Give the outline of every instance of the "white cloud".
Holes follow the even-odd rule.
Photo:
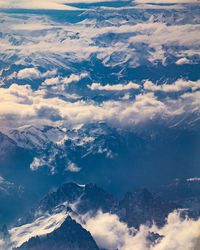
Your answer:
[[[89,75],[86,73],[81,73],[80,75],[72,74],[68,77],[62,79],[62,82],[66,84],[68,84],[72,82],[77,82],[84,78],[85,78]]]
[[[57,74],[57,70],[55,69],[51,70],[49,70],[43,73],[41,73],[41,77],[48,77],[48,78],[53,76]]]
[[[30,163],[30,168],[32,171],[36,171],[40,168],[46,166],[47,166],[50,171],[52,175],[55,174],[56,171],[55,166],[55,160],[57,152],[56,150],[55,152],[54,152],[49,156],[48,157],[44,155],[45,156],[40,156],[40,158],[36,157],[34,157],[34,158],[31,164]]]
[[[45,165],[45,161],[42,159],[40,159],[36,157],[34,157],[33,161],[30,165],[30,169],[33,171],[39,170],[37,169]]]
[[[41,84],[45,86],[46,85],[55,85],[59,84],[61,87],[61,89],[64,89],[65,85],[67,85],[73,82],[77,82],[84,78],[85,78],[89,75],[86,73],[81,73],[80,75],[72,74],[68,77],[60,77],[60,76],[52,78],[47,79]],[[62,85],[64,86],[61,86]]]
[[[15,24],[10,27],[12,30],[25,31],[23,30],[30,31],[37,31],[51,29],[55,28],[55,26],[53,25],[51,25],[47,23],[25,23],[21,24]]]
[[[33,0],[29,1],[23,0],[18,1],[14,0],[10,0],[6,1],[4,0],[0,0],[0,8],[4,8],[25,9],[46,9],[65,10],[77,10],[77,8],[71,7],[64,4],[68,2],[65,0]]]
[[[196,90],[200,88],[200,80],[194,81],[187,81],[182,79],[178,79],[177,81],[171,84],[166,84],[156,85],[151,82],[152,81],[146,80],[144,84],[144,89],[154,91],[172,92],[184,91],[185,90],[189,89]]]
[[[84,124],[93,122],[102,121],[119,126],[134,126],[140,123],[152,120],[157,117],[164,119],[181,115],[189,115],[200,107],[199,91],[192,93],[186,93],[182,95],[176,100],[168,98],[160,100],[152,92],[146,93],[141,93],[135,96],[135,100],[123,100],[115,101],[111,100],[100,103],[86,100],[68,101],[63,100],[56,97],[46,98],[47,93],[45,89],[33,91],[29,85],[25,85],[21,86],[13,83],[8,89],[0,88],[0,125],[6,129],[19,127],[25,125],[48,125],[66,127],[75,126],[80,124]],[[197,88],[198,84],[194,84],[193,88]]]
[[[54,77],[56,78],[50,78],[45,80],[42,84],[42,85],[46,86],[46,85],[50,86],[48,85],[55,85],[59,83],[59,77]]]
[[[6,0],[0,0],[0,8],[10,8],[19,9],[17,8],[26,9],[46,9],[65,10],[75,10],[79,9],[65,4],[74,3],[90,3],[101,2],[114,1],[112,0],[69,0],[30,0],[32,1],[21,0],[20,1],[12,0],[4,1]]]
[[[78,167],[75,163],[71,162],[69,162],[67,166],[66,170],[72,172],[78,172],[82,169]]]
[[[118,84],[112,85],[106,84],[108,85],[103,86],[99,83],[93,83],[92,85],[88,85],[86,86],[92,90],[101,90],[116,91],[120,91],[134,89],[139,89],[140,87],[140,85],[138,84],[136,84],[130,81],[128,84]]]
[[[43,77],[50,77],[56,74],[57,72],[56,70],[48,71],[47,71],[44,73],[42,73],[38,70],[34,68],[25,68],[21,70],[17,73],[17,77],[20,79],[35,79]],[[15,75],[14,76],[15,78]]]
[[[116,0],[65,0],[66,3],[90,3],[105,2],[111,2]],[[127,0],[122,0],[125,1]]]
[[[183,249],[187,250],[191,250],[195,249],[195,245],[200,236],[199,231],[200,233],[200,219],[196,221],[187,218],[183,220],[180,216],[179,212],[176,211],[168,215],[167,221],[166,225],[162,228],[160,229],[156,229],[157,233],[164,236],[162,240],[156,246],[151,249],[156,250],[183,250]]]
[[[138,248],[139,244],[134,244],[135,242],[130,242],[133,238],[130,234],[129,232],[133,231],[134,232],[136,230],[132,229],[128,229],[127,225],[124,223],[119,221],[119,220],[118,216],[114,214],[104,213],[100,211],[95,217],[91,217],[88,215],[84,218],[86,222],[87,223],[82,225],[91,233],[95,240],[98,246],[103,249],[122,249],[120,250],[126,249],[128,250],[128,248],[125,248],[126,244],[130,246],[129,250],[133,249],[133,246],[138,250],[142,249],[142,247]],[[144,247],[145,246],[143,243],[141,238],[141,242],[140,245]],[[132,246],[128,243],[133,243],[133,244]],[[143,249],[144,250],[147,248],[143,248]]]
[[[37,69],[33,68],[27,68],[20,70],[17,75],[18,78],[21,79],[28,78],[33,79],[38,78],[42,75],[41,74]]]
[[[127,93],[120,99],[125,100],[129,100],[130,99],[130,95],[131,94]]]
[[[138,231],[133,228],[128,228],[126,224],[120,221],[117,215],[106,213],[102,213],[100,210],[97,215],[92,218],[89,213],[82,218],[86,222],[81,225],[89,230],[100,248],[112,249],[129,250],[170,250],[191,250],[195,249],[195,245],[198,240],[200,236],[200,219],[196,221],[188,218],[184,219],[180,219],[180,212],[175,211],[169,214],[166,223],[161,229],[154,225],[151,227],[141,225]],[[163,236],[155,245],[151,243],[148,239],[149,232],[153,232]]]

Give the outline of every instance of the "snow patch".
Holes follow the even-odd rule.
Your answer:
[[[14,242],[16,248],[20,246],[31,238],[36,236],[43,235],[53,232],[55,229],[59,228],[64,221],[68,214],[63,211],[60,213],[54,214],[50,216],[48,215],[50,214],[44,214],[46,215],[40,217],[37,219],[32,223],[23,225],[19,227],[15,227],[8,231],[11,235],[11,241]]]

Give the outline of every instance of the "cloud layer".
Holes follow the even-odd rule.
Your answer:
[[[136,67],[140,65],[151,63],[156,64],[159,60],[163,65],[167,65],[167,59],[172,57],[177,66],[188,62],[193,63],[198,61],[200,43],[198,38],[200,35],[199,23],[195,12],[186,11],[184,16],[182,13],[183,10],[177,13],[171,10],[173,18],[163,11],[159,14],[146,13],[146,22],[139,17],[140,10],[138,10],[137,23],[132,17],[133,13],[130,13],[130,21],[128,22],[122,19],[112,21],[112,15],[108,11],[107,16],[108,20],[102,23],[96,19],[86,20],[76,23],[68,23],[64,26],[62,22],[56,22],[47,17],[31,16],[25,21],[18,17],[6,16],[5,21],[1,26],[2,35],[1,42],[1,51],[7,55],[6,60],[16,55],[15,59],[17,64],[22,63],[26,65],[29,60],[38,65],[38,63],[42,65],[49,63],[64,68],[68,68],[69,62],[80,61],[89,59],[91,55],[96,55],[104,64],[109,66],[120,65],[125,63],[129,66]],[[173,22],[177,14],[181,21]],[[193,55],[197,57],[194,61]],[[116,15],[120,14],[116,11]],[[9,32],[9,37],[6,33]]]
[[[22,86],[14,84],[7,89],[0,88],[0,115],[1,126],[11,128],[21,126],[28,124],[49,125],[65,126],[65,124],[72,125],[84,124],[99,121],[103,121],[124,126],[136,125],[139,123],[151,120],[157,117],[159,117],[163,119],[180,115],[186,115],[199,108],[200,103],[199,100],[200,92],[198,91],[191,93],[184,93],[176,100],[167,98],[163,100],[159,100],[157,96],[152,93],[145,93],[137,94],[133,100],[122,100],[116,101],[112,100],[104,101],[100,104],[93,101],[78,100],[73,102],[63,100],[56,96],[48,97],[46,89],[41,89],[33,91],[29,85]],[[180,86],[188,87],[188,83],[185,85],[180,84],[179,87],[175,85],[166,85],[160,87],[147,82],[144,87],[149,90],[175,91],[183,89]],[[194,83],[194,88],[200,84],[198,83]]]
[[[198,244],[200,225],[200,220],[195,221],[191,219],[181,219],[179,211],[175,211],[169,214],[167,220],[166,224],[161,228],[157,228],[156,226],[149,227],[142,224],[137,232],[134,228],[128,228],[127,225],[122,222],[120,222],[118,217],[114,214],[102,213],[101,211],[94,217],[89,217],[89,215],[85,216],[86,224],[82,226],[89,230],[100,248],[112,249],[129,250],[184,250],[191,250],[195,249],[195,245]],[[148,239],[150,233],[156,233],[163,237],[153,244]]]
[[[4,1],[5,0],[0,0],[0,8],[4,8],[7,9],[11,8],[16,9],[46,9],[65,10],[75,10],[78,8],[71,7],[64,4],[64,3],[68,1],[54,0],[34,0],[28,1],[22,0],[18,1],[14,0]]]

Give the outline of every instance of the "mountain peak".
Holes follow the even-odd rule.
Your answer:
[[[95,242],[90,233],[86,230],[79,224],[69,216],[67,216],[67,217],[60,227],[55,230],[51,233],[48,234],[44,236],[39,236],[31,238],[28,242],[26,242],[21,246],[17,248],[14,249],[16,250],[28,250],[26,249],[33,250],[39,250],[43,249],[54,250],[88,250],[99,250],[99,249]]]

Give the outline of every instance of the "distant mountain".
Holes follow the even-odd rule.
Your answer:
[[[167,201],[167,203],[173,202],[178,207],[184,209],[186,208],[185,214],[190,216],[191,217],[196,219],[199,218],[200,214],[200,178],[196,177],[192,178],[184,179],[176,179],[169,183],[160,187],[158,192],[160,196],[161,196],[163,200]]]
[[[125,194],[125,196],[121,202],[120,200],[120,209],[122,209],[123,213],[122,218],[129,226],[133,226],[137,228],[142,224],[147,224],[145,223],[151,224],[153,220],[157,225],[161,226],[165,223],[165,219],[168,215],[168,214],[174,210],[179,207],[175,203],[169,202],[162,202],[159,196],[153,194],[146,189],[141,189],[131,193],[130,192]]]
[[[16,150],[17,146],[16,142],[10,138],[6,135],[0,132],[0,154],[1,158],[5,158],[9,155],[8,154]]]
[[[188,198],[200,196],[200,178],[196,177],[192,178],[184,179],[174,179],[173,181],[159,187],[159,191],[157,188],[157,190],[162,197],[166,200],[178,200],[184,198]]]

